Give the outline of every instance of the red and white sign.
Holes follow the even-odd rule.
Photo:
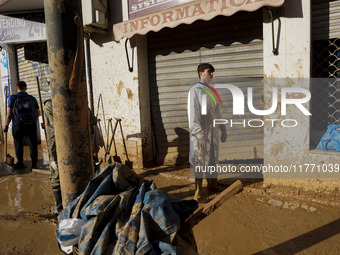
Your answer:
[[[159,11],[171,8],[172,7],[185,4],[196,0],[129,0],[129,17],[130,19],[135,18]]]
[[[182,24],[190,24],[199,19],[206,20],[210,20],[219,15],[230,16],[239,11],[254,11],[264,6],[279,6],[283,4],[284,0],[202,0],[200,1],[195,1],[185,4],[140,17],[116,24],[113,26],[114,40],[119,41],[124,37],[129,38],[136,34],[143,35],[150,31],[158,31],[166,26],[172,28]]]

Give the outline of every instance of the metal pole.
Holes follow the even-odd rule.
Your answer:
[[[83,35],[81,17],[81,0],[44,0],[48,50],[52,101],[53,114],[60,181],[64,208],[75,198],[82,193],[90,179],[94,176],[89,123],[89,115],[86,84],[83,69],[84,62],[83,41]]]
[[[43,124],[44,126],[45,124],[44,108],[44,106],[42,100],[40,86],[39,78],[40,77],[36,76],[37,85],[39,98],[40,106],[41,113]],[[44,127],[44,133],[46,141],[46,145],[47,143],[47,137],[46,130]]]
[[[93,91],[92,78],[91,67],[90,48],[90,40],[86,35],[84,38],[84,42],[85,60],[85,67],[86,77],[87,87],[89,95],[90,108],[94,114],[94,106]]]
[[[45,124],[45,120],[44,113],[43,104],[41,94],[40,85],[39,78],[40,77],[36,76],[37,85],[39,98],[40,105],[41,109],[40,108],[41,112],[42,118],[44,124]],[[45,133],[45,138],[46,136],[46,131]]]

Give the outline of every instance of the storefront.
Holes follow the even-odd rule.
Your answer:
[[[154,161],[158,164],[182,164],[188,162],[189,139],[187,109],[187,95],[190,87],[198,81],[196,68],[199,63],[210,62],[216,69],[214,76],[216,82],[242,82],[242,89],[246,94],[246,87],[252,86],[254,90],[255,106],[259,108],[263,107],[263,86],[260,81],[263,77],[263,10],[262,6],[280,6],[284,1],[201,1],[173,7],[153,12],[151,6],[130,5],[130,15],[133,19],[114,25],[114,39],[128,38],[136,34],[147,34],[148,65],[151,115]],[[220,160],[225,161],[235,160],[242,161],[263,159],[263,128],[251,130],[241,125],[228,131],[228,142],[220,146]],[[226,119],[232,119],[232,113],[227,110],[232,104],[231,95],[222,90],[222,100],[227,105],[222,116]],[[254,117],[248,112],[244,119],[234,119],[235,122],[246,121]]]
[[[184,25],[171,29],[164,29],[158,33],[149,32],[148,37],[149,72],[152,126],[157,162],[161,164],[186,163],[188,156],[189,146],[187,104],[187,97],[190,87],[198,81],[197,70],[197,64],[207,62],[213,64],[216,70],[214,74],[215,82],[222,82],[235,83],[248,78],[247,86],[254,86],[258,105],[262,103],[261,96],[263,92],[263,87],[260,82],[255,85],[263,76],[262,10],[250,13],[241,12],[229,17],[217,17],[210,21],[197,21],[190,25]],[[255,133],[241,125],[228,131],[228,142],[221,145],[220,152],[221,156],[220,160],[238,160],[263,158],[263,129],[257,129]],[[231,95],[219,90],[223,103],[227,106],[223,106],[223,119],[232,119],[231,111],[232,103]],[[246,83],[243,83],[243,89],[246,94]],[[248,113],[247,120],[253,117]]]
[[[34,12],[5,15],[0,15],[1,42],[3,46],[2,52],[3,58],[6,62],[7,69],[2,68],[1,79],[3,90],[3,94],[6,86],[9,90],[8,96],[16,93],[16,89],[15,85],[18,80],[26,81],[28,88],[27,92],[35,97],[39,102],[38,80],[39,82],[42,101],[50,97],[49,86],[49,72],[46,39],[46,29],[44,21],[44,15],[43,10],[39,12]]]
[[[0,25],[1,31],[1,42],[5,44],[8,51],[9,61],[16,64],[11,66],[10,74],[12,83],[18,79],[27,81],[28,86],[28,91],[35,96],[39,95],[37,90],[36,79],[37,75],[41,80],[48,80],[48,62],[46,42],[46,27],[44,21],[44,12],[31,12],[25,14],[25,13],[5,15],[1,15]]]

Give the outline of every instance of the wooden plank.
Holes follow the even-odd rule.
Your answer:
[[[38,169],[32,168],[32,172],[40,174],[49,175],[50,175],[50,170],[48,169]]]
[[[192,227],[196,225],[202,220],[206,217],[208,216],[225,202],[235,194],[242,190],[243,186],[242,181],[238,180],[231,185],[211,201],[208,203],[201,209],[189,218],[186,222]]]

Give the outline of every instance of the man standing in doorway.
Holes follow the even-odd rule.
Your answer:
[[[8,104],[7,114],[5,123],[4,132],[8,132],[8,126],[12,120],[12,132],[14,140],[15,150],[17,158],[17,163],[13,165],[13,169],[22,169],[26,167],[23,162],[23,149],[24,137],[26,137],[28,145],[30,149],[30,155],[32,162],[32,168],[36,168],[38,158],[37,141],[37,126],[36,122],[40,114],[39,106],[36,99],[32,96],[27,93],[27,84],[23,81],[18,81],[16,87],[18,93],[9,97]]]
[[[215,69],[210,63],[203,63],[198,65],[197,70],[200,81],[190,89],[188,96],[188,110],[190,139],[190,144],[189,161],[195,172],[195,199],[198,200],[202,199],[202,190],[203,172],[196,172],[196,166],[202,167],[207,166],[214,166],[218,163],[219,139],[224,143],[226,140],[226,130],[224,125],[218,125],[221,131],[221,135],[220,137],[218,127],[213,127],[213,119],[221,119],[221,110],[219,104],[216,105],[211,97],[206,97],[206,114],[202,114],[201,110],[202,108],[202,94],[206,93],[205,91],[211,90],[209,83],[211,83]],[[213,191],[217,191],[217,173],[206,173],[206,176],[208,184],[208,190]]]

